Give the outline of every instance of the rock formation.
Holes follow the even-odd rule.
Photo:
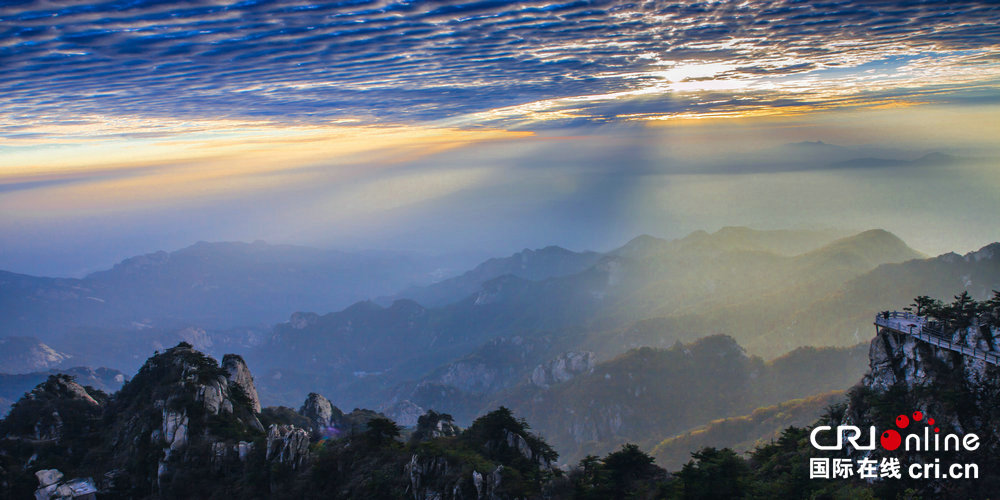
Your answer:
[[[298,412],[281,406],[259,410],[252,374],[239,356],[226,356],[221,364],[183,343],[151,357],[133,378],[112,397],[80,385],[65,375],[54,376],[20,400],[0,426],[0,490],[12,498],[62,499],[95,494],[115,498],[279,497],[461,499],[540,498],[543,483],[555,476],[550,464],[556,457],[554,451],[504,407],[481,418],[465,431],[458,428],[449,415],[432,412],[419,416],[415,438],[402,443],[398,426],[375,411],[360,409],[344,414],[322,395],[311,393]]]
[[[223,358],[222,367],[226,372],[229,381],[239,388],[250,401],[252,407],[255,413],[260,413],[261,409],[261,405],[254,381],[249,369],[241,356],[233,354],[226,354]]]
[[[39,441],[61,441],[67,428],[77,432],[95,427],[107,396],[99,391],[90,392],[67,375],[53,375],[22,398],[8,415],[6,430],[8,434]]]
[[[36,500],[68,500],[82,498],[92,498],[98,490],[91,478],[80,478],[64,481],[62,472],[56,469],[46,469],[35,472],[40,487],[34,493]]]
[[[299,413],[310,421],[314,432],[328,437],[339,430],[343,427],[344,413],[323,396],[316,393],[310,393],[299,411]]]
[[[831,425],[854,425],[865,429],[874,425],[880,433],[890,430],[898,433],[904,441],[913,433],[920,437],[926,431],[933,439],[952,434],[959,436],[976,433],[982,444],[976,451],[962,450],[943,453],[939,450],[917,447],[892,451],[880,445],[870,450],[854,448],[848,444],[844,453],[855,459],[900,458],[906,464],[935,462],[977,464],[981,471],[995,470],[1000,464],[996,436],[1000,434],[1000,367],[950,349],[936,346],[912,336],[882,328],[870,345],[870,370],[859,384],[850,391],[847,406]],[[979,497],[981,492],[1000,485],[1000,479],[987,472],[979,481],[958,483],[944,479],[928,478],[904,485],[922,491],[956,497]],[[951,337],[952,344],[989,351],[1000,329],[974,320],[971,326],[954,330]],[[899,426],[898,415],[908,417],[906,425]],[[917,412],[921,415],[919,420],[913,415]]]
[[[288,464],[295,468],[299,467],[308,459],[310,438],[307,431],[292,426],[272,424],[268,430],[266,440],[266,454],[265,458],[269,461],[277,463]]]

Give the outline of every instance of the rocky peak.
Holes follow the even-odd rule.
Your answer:
[[[134,463],[147,461],[150,454],[157,455],[155,475],[157,488],[169,484],[179,464],[200,460],[206,449],[221,457],[227,456],[226,450],[240,450],[240,443],[245,445],[265,431],[256,415],[259,406],[249,370],[239,356],[227,356],[222,367],[214,359],[199,352],[185,341],[150,358],[131,381],[126,383],[113,402],[113,454],[117,465],[129,471]]]
[[[170,407],[172,401],[191,400],[199,403],[209,415],[240,414],[247,424],[263,432],[263,428],[253,415],[258,412],[259,406],[251,374],[240,356],[228,355],[228,365],[221,366],[212,358],[196,350],[188,342],[181,342],[176,346],[152,357],[140,369],[135,378],[124,386],[121,395],[125,398],[133,397],[150,398],[156,407]],[[246,413],[250,413],[250,418],[246,418]]]
[[[87,391],[84,387],[77,383],[71,376],[63,374],[52,375],[44,382],[27,394],[27,399],[32,400],[64,399],[81,401],[98,407],[99,404]]]
[[[93,392],[75,382],[72,376],[62,374],[50,375],[47,380],[36,387],[15,404],[1,427],[0,435],[15,436],[40,441],[59,441],[70,435],[92,432],[99,425],[99,418],[104,407],[107,397],[104,393],[91,389]]]
[[[259,398],[254,382],[252,374],[241,356],[234,354],[227,354],[223,357],[222,368],[226,371],[229,382],[239,388],[250,401],[251,406],[256,414],[261,412],[261,406]]]
[[[1000,243],[992,243],[976,251],[965,254],[964,259],[968,262],[978,262],[984,260],[990,260],[999,255],[1000,255]]]
[[[308,419],[312,422],[316,429],[321,431],[326,428],[332,427],[343,418],[343,412],[333,405],[328,399],[321,395],[316,393],[310,393],[299,411],[300,414]]]

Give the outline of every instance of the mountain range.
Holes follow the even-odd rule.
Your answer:
[[[81,327],[138,331],[147,329],[184,327],[192,325],[208,329],[274,324],[297,310],[337,310],[357,301],[394,292],[409,286],[432,283],[444,271],[441,260],[395,253],[377,252],[352,253],[287,245],[271,245],[259,241],[252,243],[226,242],[201,242],[174,252],[161,251],[126,259],[110,269],[93,273],[81,279],[36,277],[0,271],[0,336],[55,336]]]
[[[272,395],[272,382],[284,392],[300,383],[358,404],[376,406],[387,400],[409,399],[414,387],[438,384],[438,374],[479,365],[469,360],[483,359],[482,367],[503,367],[500,372],[477,368],[452,380],[488,377],[500,382],[468,381],[472,385],[502,389],[523,381],[537,366],[570,351],[590,351],[603,361],[640,346],[668,347],[679,340],[690,341],[712,333],[724,333],[751,347],[753,353],[772,358],[803,345],[854,345],[865,339],[853,335],[857,328],[832,330],[816,322],[806,322],[809,333],[773,338],[772,326],[800,306],[836,293],[847,282],[884,264],[921,258],[920,254],[888,232],[876,230],[842,238],[831,232],[759,231],[728,227],[713,234],[699,232],[673,242],[644,236],[599,257],[594,264],[577,273],[532,280],[507,273],[496,277],[480,274],[482,281],[477,292],[439,307],[427,307],[408,299],[398,299],[387,307],[368,301],[328,315],[297,313],[290,321],[276,326],[266,342],[246,354],[262,370],[261,392]],[[473,409],[452,407],[441,409],[463,415]],[[577,262],[580,255],[563,252]],[[778,316],[757,322],[772,313]]]
[[[199,244],[181,251],[131,259],[106,272],[77,281],[14,275],[0,284],[4,329],[22,336],[10,338],[0,371],[28,373],[85,365],[114,367],[130,377],[149,353],[183,342],[214,355],[236,351],[257,369],[256,389],[266,404],[296,405],[307,393],[323,393],[342,407],[372,407],[408,426],[428,410],[450,413],[461,426],[499,404],[529,416],[566,458],[608,452],[627,439],[652,449],[663,439],[719,419],[739,419],[761,408],[803,398],[808,402],[855,382],[865,366],[855,347],[870,338],[873,312],[907,305],[918,294],[948,297],[966,289],[979,299],[1000,288],[1000,244],[967,254],[927,258],[887,231],[765,231],[726,227],[714,233],[696,232],[674,241],[643,235],[609,252],[577,252],[553,246],[487,261],[465,273],[431,283],[427,273],[405,263],[385,268],[386,277],[402,267],[408,271],[370,288],[352,289],[352,283],[379,259],[340,273],[330,261],[360,258],[264,244]],[[731,396],[704,402],[681,398],[685,389],[728,376],[739,381]],[[314,310],[289,304],[319,287],[329,289]],[[322,306],[346,291],[370,298],[342,308]],[[282,313],[288,320],[274,325],[238,326]],[[799,422],[821,410],[815,405],[796,405]],[[778,431],[758,426],[743,443]],[[728,395],[726,387],[704,387],[698,394]],[[328,262],[327,272],[309,273],[311,262]],[[702,349],[697,346],[721,342],[725,348]]]

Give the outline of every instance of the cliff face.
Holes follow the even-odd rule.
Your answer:
[[[992,422],[987,417],[995,411],[1000,380],[1000,368],[985,361],[925,342],[912,336],[881,329],[870,345],[870,370],[862,380],[861,387],[875,396],[905,394],[907,403],[914,407],[909,413],[918,410],[935,418],[938,423],[959,433],[976,432],[996,436],[1000,421]],[[975,323],[968,327],[955,330],[952,334],[951,343],[993,353],[994,338],[1000,335],[1000,329]],[[860,422],[873,411],[858,399],[853,397],[847,409],[848,420]]]
[[[900,486],[951,497],[981,498],[1000,487],[1000,479],[993,473],[1000,464],[1000,367],[975,358],[887,329],[881,329],[870,345],[870,372],[850,392],[846,407],[829,425],[855,425],[863,430],[862,442],[867,442],[869,425],[876,427],[879,437],[874,450],[856,449],[847,443],[844,453],[854,459],[899,459],[904,465]],[[907,465],[941,463],[942,470],[953,464],[976,464],[980,475],[976,481],[923,477],[918,480],[907,476]],[[1000,328],[974,322],[972,326],[955,330],[950,338],[953,344],[990,352]],[[961,438],[970,434],[976,434],[980,446],[974,450],[952,447],[948,451],[934,444],[887,447],[882,440],[888,432],[897,433],[901,442],[927,435],[930,443],[953,434]]]
[[[869,353],[870,361],[870,370],[863,380],[864,385],[878,392],[885,392],[894,387],[909,389],[934,387],[958,377],[963,383],[971,387],[980,387],[997,381],[997,368],[985,362],[944,348],[934,346],[909,335],[902,335],[883,328],[872,342]],[[950,340],[954,344],[988,352],[993,349],[993,340],[1000,331],[987,325],[974,325],[954,331]]]

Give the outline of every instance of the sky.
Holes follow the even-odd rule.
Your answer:
[[[576,249],[608,250],[643,232],[669,238],[735,224],[761,228],[886,228],[927,254],[970,251],[1000,238],[1000,150],[1000,6],[993,2],[796,1],[724,2],[516,1],[27,1],[7,0],[0,10],[0,269],[39,275],[80,276],[135,254],[180,248],[200,240],[259,240],[336,248],[495,255],[554,244]]]

